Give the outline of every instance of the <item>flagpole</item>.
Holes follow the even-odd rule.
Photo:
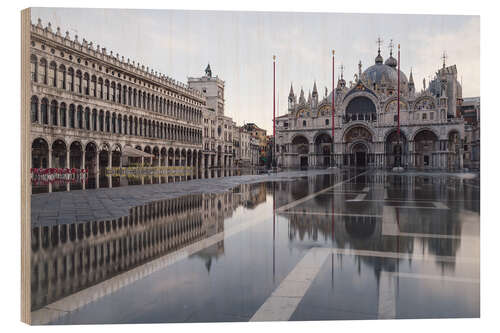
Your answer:
[[[334,143],[335,135],[335,84],[335,77],[334,73],[335,63],[334,54],[335,56],[335,50],[332,50],[332,102],[332,152],[332,167],[336,167],[335,158],[335,141]]]
[[[400,134],[400,44],[398,44],[398,88],[397,101],[398,105],[397,109],[398,113],[398,126],[397,130],[398,136],[398,142],[399,144],[401,139]]]
[[[276,57],[277,56],[273,55],[273,142],[272,163],[271,167],[273,168],[275,164],[275,155],[276,151],[275,146],[276,139],[275,134],[275,111],[276,106],[275,101],[275,86],[276,66]]]

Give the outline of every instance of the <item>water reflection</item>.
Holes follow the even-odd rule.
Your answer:
[[[232,212],[240,206],[254,207],[265,201],[265,184],[239,185],[234,191],[218,194],[199,194],[158,201],[130,209],[129,215],[118,219],[36,227],[32,227],[31,248],[31,292],[32,310],[38,309],[61,298],[108,279],[117,274],[128,270],[154,259],[216,234],[224,231],[224,220],[231,216]],[[212,258],[224,253],[224,245],[222,241],[199,254],[206,258],[208,271]]]
[[[310,296],[303,299],[304,308],[352,305],[353,309],[359,310],[359,294],[367,308],[375,306],[383,288],[399,288],[399,277],[388,287],[383,280],[386,273],[416,273],[426,275],[463,275],[478,277],[478,265],[467,266],[459,259],[479,255],[479,189],[473,180],[415,175],[390,175],[380,172],[369,172],[354,178],[359,172],[345,171],[337,174],[330,174],[288,181],[241,185],[226,193],[195,195],[159,201],[131,209],[128,216],[115,220],[33,228],[32,259],[32,310],[36,309],[159,257],[215,235],[222,237],[193,254],[174,268],[165,269],[147,281],[129,286],[137,297],[124,307],[118,304],[109,316],[96,320],[95,309],[101,309],[117,298],[94,303],[85,310],[66,317],[60,323],[121,322],[238,321],[249,319],[312,247],[383,252],[397,255],[390,257],[337,254],[331,256],[331,263],[323,266],[322,271],[328,270],[326,278],[320,274]],[[230,233],[239,226],[262,217],[265,221],[239,233]],[[298,318],[309,320],[316,317],[309,312],[298,312]],[[387,233],[387,222],[394,223],[396,234]],[[126,319],[119,315],[124,311],[134,312],[133,317]],[[339,315],[340,319],[354,318],[350,312]],[[438,209],[432,202],[438,202],[447,207]],[[335,303],[339,295],[334,293],[342,294],[342,304]],[[412,260],[413,256],[425,257],[424,261]],[[321,319],[332,319],[329,312]],[[175,280],[180,276],[190,283]],[[476,295],[472,288],[472,295],[472,306]],[[151,313],[142,309],[147,305]]]

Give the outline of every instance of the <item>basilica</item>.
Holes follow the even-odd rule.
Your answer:
[[[354,75],[354,80],[347,84],[343,74],[343,66],[334,91],[329,93],[326,87],[323,98],[319,96],[316,83],[306,99],[302,88],[298,97],[291,86],[288,98],[288,113],[276,119],[276,163],[283,168],[320,168],[334,165],[344,167],[392,168],[398,159],[403,167],[413,169],[462,169],[464,165],[464,143],[466,123],[460,111],[460,107],[463,101],[461,84],[457,79],[457,65],[446,66],[444,55],[442,64],[428,84],[423,80],[423,89],[416,93],[413,73],[406,74],[400,71],[400,115],[398,119],[398,62],[390,50],[390,56],[384,61],[379,46],[378,53],[375,58],[374,64],[363,71],[361,61],[358,66],[358,73]],[[334,118],[332,114],[332,92],[334,96]],[[398,120],[401,128],[398,134]],[[332,118],[334,122],[334,132],[332,128]],[[332,143],[332,131],[335,138]]]

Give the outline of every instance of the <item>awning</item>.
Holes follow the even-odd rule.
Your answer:
[[[127,146],[125,146],[123,151],[123,155],[127,157],[137,157],[154,158],[155,156],[155,155],[147,153],[137,149]]]

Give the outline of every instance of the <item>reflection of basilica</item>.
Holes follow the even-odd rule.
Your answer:
[[[96,221],[48,226],[32,226],[31,279],[31,290],[32,310],[38,309],[59,299],[104,281],[116,275],[127,271],[204,239],[225,232],[224,220],[232,215],[233,211],[240,206],[249,204],[258,205],[254,198],[259,198],[261,192],[265,196],[265,186],[255,185],[240,185],[235,190],[217,194],[200,194],[158,201],[129,209],[129,215],[114,220]],[[207,270],[212,259],[224,253],[223,240],[200,251],[200,256],[206,259]]]
[[[335,130],[334,151],[332,151],[332,93],[328,94],[327,88],[321,100],[315,83],[312,91],[306,101],[302,88],[298,100],[291,86],[288,100],[288,113],[277,118],[277,154],[278,164],[286,168],[311,167],[329,167],[333,157],[337,165],[382,168],[394,166],[398,141],[402,146],[402,163],[404,167],[417,168],[442,169],[463,167],[465,123],[459,111],[462,100],[462,86],[457,80],[457,66],[446,66],[444,62],[429,85],[420,92],[416,92],[412,71],[408,80],[404,73],[400,71],[400,114],[401,134],[399,139],[396,128],[398,122],[397,103],[398,72],[397,61],[392,55],[384,62],[379,49],[374,64],[362,72],[361,61],[359,65],[359,72],[348,86],[342,74],[335,89]]]
[[[379,251],[414,254],[418,251],[424,251],[430,255],[455,257],[461,245],[460,236],[462,232],[462,225],[454,210],[419,210],[417,215],[413,209],[399,209],[395,205],[397,212],[396,218],[399,230],[406,233],[452,235],[450,238],[433,238],[403,237],[392,235],[386,237],[383,233],[383,212],[379,201],[369,201],[349,202],[356,195],[351,193],[356,189],[357,184],[353,183],[337,190],[335,196],[331,193],[315,197],[307,202],[307,207],[299,206],[295,207],[292,212],[279,213],[289,221],[288,238],[292,243],[315,242],[321,246],[334,244],[335,248],[345,249]],[[440,201],[456,200],[453,196],[454,191],[448,191],[450,184],[449,180],[435,177],[407,176],[403,177],[391,175],[365,175],[360,177],[363,186],[369,186],[374,198],[383,198],[386,184],[391,184],[389,192],[390,197],[400,196],[409,200],[432,200],[433,198],[424,197],[419,190],[423,188],[435,193],[440,193]],[[293,190],[294,184],[285,182],[278,185],[285,187],[283,192],[281,187],[277,187],[277,201],[283,201],[290,196],[289,190]],[[307,187],[315,187],[304,180],[295,185],[307,194]],[[444,262],[439,264],[452,269],[454,262]],[[369,257],[360,257],[364,260],[371,262]],[[358,210],[362,212],[357,214],[353,210]],[[392,204],[389,200],[386,204]]]

